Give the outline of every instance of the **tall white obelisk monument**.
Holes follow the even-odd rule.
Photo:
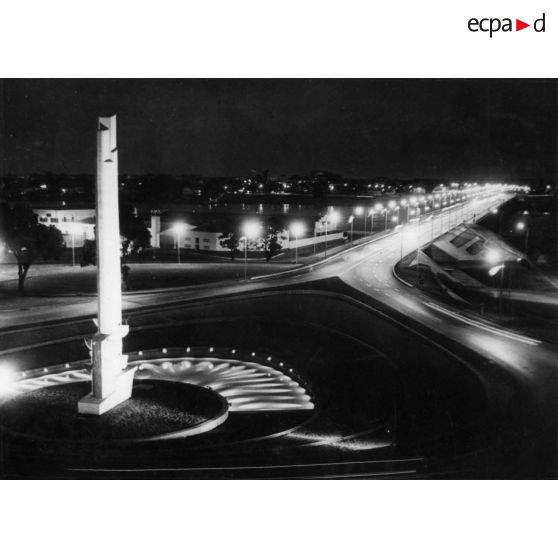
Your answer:
[[[121,279],[119,216],[118,199],[118,154],[116,138],[116,115],[100,117],[97,132],[96,222],[97,279],[98,295],[98,331],[91,339],[92,375],[92,393],[79,400],[78,413],[100,415],[131,397],[134,369],[126,370],[128,357],[122,354],[122,338],[128,334],[128,326],[122,324]]]

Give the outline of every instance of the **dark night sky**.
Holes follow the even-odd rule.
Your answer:
[[[271,173],[304,174],[313,169],[325,169],[352,177],[385,175],[403,177],[474,177],[499,178],[554,176],[558,173],[557,119],[558,81],[548,80],[141,80],[92,80],[62,79],[54,80],[3,80],[0,86],[0,150],[3,172],[23,174],[44,171],[94,174],[96,115],[117,112],[121,174],[156,173],[219,175],[247,174],[252,169],[270,169]]]

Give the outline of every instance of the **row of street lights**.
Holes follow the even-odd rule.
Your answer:
[[[397,226],[400,221],[400,212],[402,208],[406,208],[407,222],[416,215],[419,223],[422,213],[433,212],[437,209],[443,210],[444,206],[450,206],[458,202],[463,202],[477,193],[476,189],[469,189],[459,193],[448,192],[404,198],[398,202],[391,200],[385,205],[379,202],[367,210],[361,206],[356,206],[346,222],[350,225],[350,236],[351,244],[354,244],[354,222],[357,217],[362,217],[364,226],[364,236],[367,232],[367,220],[370,216],[370,233],[374,233],[374,217],[384,215],[384,230],[388,230],[388,217],[396,211],[396,215],[392,215],[392,222]],[[247,254],[249,241],[257,239],[261,235],[262,225],[256,220],[248,220],[242,226],[242,236],[240,240],[244,242],[244,277],[247,281]],[[324,257],[327,257],[329,226],[333,224],[335,228],[341,219],[339,212],[330,209],[323,218],[322,216],[319,226],[314,228],[314,255],[316,251],[317,229],[325,226]],[[295,264],[298,264],[298,239],[305,234],[305,228],[302,222],[296,221],[290,224],[288,231],[295,239]],[[186,230],[186,223],[178,222],[173,227],[177,248],[177,259],[180,264],[180,249],[181,239]],[[517,229],[523,231],[524,223],[518,223]]]
[[[409,199],[403,198],[398,203],[394,200],[390,200],[385,206],[381,203],[377,203],[366,212],[362,206],[355,207],[353,215],[356,217],[360,217],[364,216],[364,236],[367,232],[367,217],[371,217],[371,234],[374,229],[374,216],[383,214],[385,215],[384,230],[388,229],[388,218],[390,213],[397,212],[397,215],[392,215],[392,221],[397,224],[400,222],[400,210],[406,208],[407,214],[407,223],[410,216],[418,215],[439,209],[464,200],[470,194],[457,195],[433,194],[426,196],[411,196]]]

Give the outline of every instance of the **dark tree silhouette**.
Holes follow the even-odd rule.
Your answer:
[[[30,267],[37,257],[58,259],[64,247],[63,234],[53,226],[48,226],[38,223],[37,215],[32,210],[30,206],[24,203],[17,203],[12,206],[4,202],[0,206],[0,237],[5,243],[9,251],[15,256],[18,267],[18,292],[24,292],[25,280]]]
[[[239,253],[240,235],[236,232],[219,235],[219,239],[220,245],[225,248],[229,249],[232,261],[235,261],[235,256]]]
[[[284,228],[281,222],[276,219],[270,218],[264,226],[263,230],[262,239],[263,250],[265,255],[266,261],[270,261],[271,258],[281,252],[282,248],[279,240],[282,235]]]
[[[269,217],[266,222],[262,225],[261,233],[258,238],[250,239],[248,243],[248,251],[258,250],[263,252],[267,261],[282,251],[282,247],[279,240],[286,238],[281,235],[284,231],[284,225],[280,217],[279,218]],[[222,234],[219,238],[220,245],[228,249],[231,254],[231,260],[234,261],[236,255],[240,252],[239,247],[240,245],[244,246],[243,233],[238,229],[232,232]]]
[[[122,239],[122,256],[125,261],[129,255],[133,255],[141,252],[145,249],[150,246],[151,235],[143,221],[137,218],[132,207],[126,204],[121,204],[119,213],[120,227],[120,232]]]
[[[151,235],[145,224],[135,214],[132,207],[126,204],[121,204],[119,214],[121,242],[121,270],[124,289],[128,287],[130,268],[127,264],[129,256],[135,255],[140,253],[145,249],[150,246],[150,241]],[[84,244],[82,251],[81,267],[92,265],[96,265],[96,242],[93,240],[88,240]]]

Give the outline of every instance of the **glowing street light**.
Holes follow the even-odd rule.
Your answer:
[[[9,393],[12,389],[13,385],[16,380],[16,376],[15,371],[11,365],[4,363],[0,364],[0,396],[4,394]]]
[[[290,232],[295,238],[295,266],[298,262],[298,240],[299,236],[303,235],[305,230],[304,225],[300,222],[293,222],[290,227]]]
[[[186,228],[186,224],[182,222],[178,222],[173,225],[172,230],[174,231],[175,235],[176,242],[177,248],[177,254],[178,264],[180,264],[180,243],[181,235],[185,234]]]
[[[485,255],[485,259],[487,263],[494,265],[502,261],[502,254],[499,250],[495,249],[489,249]]]
[[[328,220],[327,222],[326,220],[326,225],[329,220],[332,224],[336,225],[339,222],[340,218],[340,214],[336,211],[331,211],[328,215]]]
[[[252,240],[257,238],[261,230],[261,224],[257,221],[246,221],[243,226],[243,235],[248,239]]]
[[[261,230],[261,224],[257,221],[248,221],[244,223],[242,230],[244,241],[245,256],[244,261],[244,278],[247,282],[247,253],[248,241],[256,239],[259,235]]]

